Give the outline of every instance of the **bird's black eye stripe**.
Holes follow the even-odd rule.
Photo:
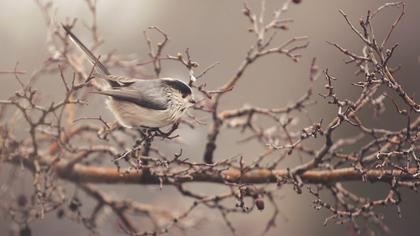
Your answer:
[[[182,95],[183,99],[184,98],[187,96],[192,94],[191,88],[189,86],[182,82],[177,80],[164,80],[163,82],[175,89],[179,91]]]

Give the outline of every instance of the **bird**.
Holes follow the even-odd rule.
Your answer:
[[[81,41],[71,30],[70,26],[62,25],[67,35],[76,46],[86,55],[88,60],[93,66],[95,71],[92,75],[94,79],[100,79],[106,81],[106,86],[94,93],[107,96],[106,105],[115,117],[119,124],[128,128],[161,128],[169,125],[178,123],[188,108],[192,107],[195,103],[191,87],[180,79],[170,78],[141,79],[111,74],[109,70],[99,60]]]

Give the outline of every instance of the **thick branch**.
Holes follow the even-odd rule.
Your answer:
[[[216,170],[203,172],[195,172],[187,177],[180,176],[172,177],[171,178],[148,172],[146,173],[141,170],[122,171],[112,167],[96,167],[77,164],[70,168],[67,161],[61,160],[55,163],[50,163],[57,174],[60,178],[74,182],[93,183],[104,183],[113,184],[117,183],[136,184],[173,184],[175,179],[176,184],[190,182],[205,182],[214,183],[239,182],[243,184],[271,183],[275,183],[280,179],[290,177],[290,171],[283,169],[271,170],[263,168],[257,169],[241,174],[240,170],[232,168],[221,172]],[[329,170],[309,170],[299,174],[303,182],[310,183],[320,183],[333,182],[362,180],[364,175],[367,180],[374,182],[391,182],[395,176],[402,181],[420,181],[420,176],[416,175],[417,169],[412,167],[406,172],[399,169],[389,169],[385,170],[379,169],[375,169],[367,170],[364,174],[352,167]],[[33,170],[32,164],[28,161],[22,161],[26,166]],[[45,160],[43,164],[47,164]]]

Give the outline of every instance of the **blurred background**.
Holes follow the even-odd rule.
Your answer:
[[[119,54],[129,55],[143,61],[148,61],[148,49],[142,33],[149,26],[158,26],[169,35],[170,41],[164,54],[175,55],[189,47],[192,58],[199,63],[201,70],[218,60],[219,64],[202,78],[209,88],[216,88],[224,83],[233,75],[254,40],[254,35],[248,33],[249,23],[242,13],[243,1],[201,0],[108,1],[99,0],[97,6],[98,31],[104,42],[97,51],[104,54],[114,50]],[[273,55],[264,58],[251,66],[234,90],[223,98],[223,109],[239,108],[246,104],[262,107],[284,107],[303,95],[309,86],[309,69],[312,58],[317,57],[316,63],[322,71],[328,68],[330,73],[339,79],[336,83],[337,94],[353,100],[361,91],[350,84],[362,79],[354,74],[356,68],[343,62],[344,56],[335,48],[327,44],[326,41],[336,42],[345,48],[360,52],[362,43],[351,31],[337,10],[342,9],[357,26],[359,17],[366,15],[367,10],[373,10],[386,2],[377,0],[333,1],[326,0],[310,1],[303,0],[301,4],[292,4],[284,17],[294,19],[289,31],[281,31],[273,43],[277,45],[295,36],[308,36],[310,43],[308,48],[302,51],[303,56],[298,64],[283,56]],[[40,67],[48,52],[46,41],[47,31],[42,13],[34,1],[26,0],[17,1],[0,0],[0,70],[12,70],[18,61],[18,69],[27,72],[22,78],[28,78],[32,71]],[[346,235],[348,226],[330,224],[323,227],[323,222],[328,212],[315,210],[312,203],[313,197],[307,194],[297,195],[289,185],[276,191],[276,198],[282,213],[277,220],[277,227],[268,235]],[[420,86],[419,74],[420,32],[418,25],[420,21],[420,0],[406,0],[406,13],[387,45],[399,44],[390,63],[394,66],[403,65],[396,77],[410,95],[418,95]],[[131,185],[101,186],[111,195],[120,198],[127,198],[168,207],[181,211],[190,205],[191,201],[182,197],[170,187],[159,188]],[[402,218],[397,218],[396,209],[391,207],[378,211],[384,213],[386,222],[395,235],[418,235],[420,214],[419,196],[403,190]],[[67,18],[79,18],[74,30],[81,39],[88,44],[93,41],[83,22],[90,24],[91,18],[86,2],[79,0],[60,0],[53,3],[54,21],[61,23]],[[223,159],[241,154],[246,161],[251,161],[265,148],[256,143],[241,145],[236,142],[241,136],[240,132],[227,130],[219,138],[216,159]],[[206,125],[193,130],[184,128],[179,131],[185,144],[158,143],[164,152],[175,153],[182,147],[185,156],[201,161],[206,139]],[[33,235],[83,235],[88,234],[80,224],[67,220],[59,220],[53,215],[48,215],[45,220],[36,221],[31,224]],[[192,214],[203,218],[203,222],[187,231],[186,235],[222,235],[230,233],[218,212],[201,208]],[[255,235],[261,233],[273,210],[268,207],[265,211],[243,215],[230,216],[240,235]],[[363,110],[361,116],[369,127],[391,127],[396,130],[405,126],[404,119],[396,115],[389,100],[387,112],[377,120],[372,120],[372,110]],[[312,119],[329,121],[336,113],[336,108],[327,105],[317,94],[323,92],[324,79],[321,75],[316,84],[314,99],[319,103],[308,111]],[[42,91],[45,99],[58,99],[64,93],[60,78],[42,77],[36,87]],[[375,37],[382,39],[399,13],[396,9],[387,9],[374,21]],[[361,184],[347,183],[350,188],[363,196],[374,199],[385,197],[387,188],[380,184]],[[108,121],[113,121],[113,116],[105,109],[101,98],[93,97],[78,116],[100,114]],[[9,97],[19,87],[12,75],[0,75],[0,100]],[[184,67],[172,62],[164,62],[162,77],[170,76],[188,80],[188,73]],[[224,192],[225,188],[208,184],[197,184],[189,188],[206,193]],[[283,1],[268,0],[267,5],[267,20],[271,17],[272,12],[281,7]],[[13,227],[5,217],[0,223],[0,235],[12,234]],[[100,231],[105,235],[117,235],[121,233],[108,224]],[[339,130],[340,137],[348,137],[356,133],[345,126]],[[31,186],[31,181],[21,180],[17,192]],[[297,162],[291,157],[282,163],[281,167],[290,167]],[[259,1],[248,2],[252,9],[259,12]],[[302,116],[302,122],[296,128],[308,126],[309,122]],[[153,74],[152,67],[145,66],[145,73]],[[69,184],[69,195],[76,190]],[[180,230],[174,229],[170,234],[179,234]],[[309,145],[317,145],[316,141]]]

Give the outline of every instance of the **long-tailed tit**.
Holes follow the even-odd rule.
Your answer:
[[[112,75],[109,71],[98,59],[71,31],[69,27],[63,26],[69,37],[75,44],[79,48],[86,54],[90,62],[95,68],[94,77],[106,81],[107,86],[96,93],[108,96],[106,103],[107,107],[111,110],[120,124],[126,127],[139,127],[160,128],[177,122],[182,116],[188,108],[192,106],[195,102],[193,98],[191,88],[184,82],[180,80],[171,78],[160,78],[148,80],[130,78],[122,76]]]

